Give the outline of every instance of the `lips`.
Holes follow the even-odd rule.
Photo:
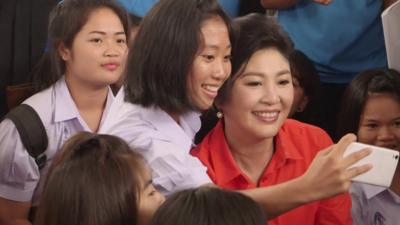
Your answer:
[[[102,67],[110,71],[114,71],[115,70],[119,67],[119,63],[118,63],[110,62],[112,63],[107,63],[101,64]]]

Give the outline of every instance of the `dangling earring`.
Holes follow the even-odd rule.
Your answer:
[[[217,118],[221,119],[222,117],[223,119],[223,113],[220,111],[219,110],[216,114]]]

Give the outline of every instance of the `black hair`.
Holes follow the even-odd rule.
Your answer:
[[[204,21],[213,17],[220,17],[225,23],[231,35],[230,20],[216,0],[162,0],[157,3],[143,19],[128,58],[127,77],[127,82],[125,83],[126,97],[127,101],[146,107],[155,106],[160,108],[165,111],[172,113],[183,113],[187,111],[196,109],[188,95],[187,80],[196,54],[200,49],[202,41],[201,28]],[[232,35],[230,38],[232,43]]]
[[[232,73],[231,75],[219,91],[218,95],[216,99],[216,103],[221,104],[227,100],[234,82],[244,70],[252,55],[259,50],[270,48],[276,48],[288,61],[290,55],[293,50],[293,44],[288,36],[280,26],[275,19],[270,18],[263,14],[254,13],[237,18],[233,21],[233,26],[235,38],[235,45],[232,52]]]
[[[190,189],[179,192],[172,195],[164,202],[155,214],[150,224],[153,225],[235,225],[266,225],[266,218],[262,210],[258,204],[248,197],[240,193],[216,188],[206,187],[201,187],[197,189]]]
[[[350,83],[343,95],[341,110],[338,115],[338,120],[337,135],[340,137],[348,133],[357,133],[359,128],[360,118],[369,96],[374,93],[387,93],[393,95],[400,102],[400,73],[393,69],[370,69],[372,70],[367,70],[357,75]]]

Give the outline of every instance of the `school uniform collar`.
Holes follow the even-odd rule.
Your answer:
[[[140,107],[141,118],[151,124],[154,128],[165,136],[165,141],[171,141],[179,145],[183,149],[191,150],[187,148],[193,145],[193,139],[196,133],[200,128],[201,124],[200,117],[200,113],[192,111],[185,113],[179,117],[180,119],[180,124],[176,123],[176,121],[167,113],[163,110],[158,107],[151,106],[153,107]]]
[[[387,190],[389,190],[385,187],[373,185],[365,184],[361,187],[363,187],[363,192],[364,192],[367,199],[369,199],[373,198],[379,194]]]
[[[212,156],[211,158],[214,164],[223,164],[222,166],[218,166],[218,168],[215,168],[216,177],[219,177],[222,186],[228,184],[238,177],[242,176],[247,178],[245,174],[241,171],[233,157],[226,140],[224,132],[224,124],[222,119],[217,124],[215,128],[209,133],[206,145],[209,149],[213,149],[209,152]],[[275,138],[275,151],[271,162],[274,163],[273,167],[275,168],[282,167],[284,162],[288,160],[302,160],[303,156],[299,152],[295,145],[292,141],[290,136],[287,133],[283,126],[279,131]],[[278,158],[280,160],[275,160],[274,158]]]
[[[78,118],[81,118],[79,112],[66,84],[65,77],[60,78],[54,85],[54,90],[53,88],[55,99],[54,103],[55,107],[55,111],[54,120],[56,122],[60,122]],[[104,122],[103,120],[107,114],[110,109],[114,99],[114,94],[113,96],[110,86],[109,88],[105,107],[103,113],[102,120],[100,125]]]

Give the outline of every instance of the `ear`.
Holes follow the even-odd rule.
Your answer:
[[[63,42],[61,42],[58,47],[58,52],[61,57],[64,61],[69,61],[67,60],[71,59],[71,51],[65,46]]]
[[[296,109],[296,112],[303,112],[305,109],[308,103],[308,96],[304,96]]]

